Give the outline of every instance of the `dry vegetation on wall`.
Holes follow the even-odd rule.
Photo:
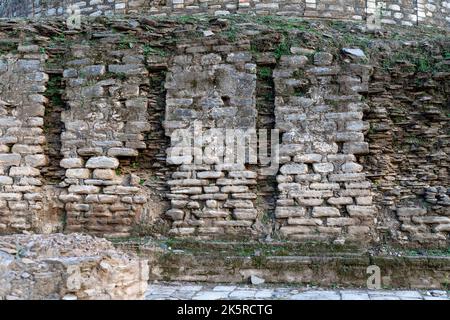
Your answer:
[[[128,237],[133,235],[184,236],[197,238],[291,240],[343,243],[355,242],[361,245],[392,244],[416,247],[433,246],[447,247],[450,233],[449,154],[450,41],[448,32],[423,26],[407,28],[391,26],[375,32],[367,32],[363,23],[306,20],[271,16],[244,16],[211,17],[201,15],[157,18],[140,17],[84,18],[81,30],[68,30],[61,19],[0,21],[0,116],[1,142],[0,233],[74,231],[112,237]],[[235,91],[225,87],[218,89],[224,107],[215,120],[217,128],[240,111],[236,126],[278,128],[283,132],[283,166],[278,174],[270,178],[257,176],[257,167],[234,170],[167,165],[166,151],[171,146],[167,136],[175,123],[206,116],[200,113],[198,101],[209,98],[213,83],[201,72],[221,67],[226,71],[214,75],[215,84],[226,78],[231,83],[246,83],[246,87]],[[311,132],[314,138],[306,150],[297,150],[288,138],[292,132],[304,137]],[[319,88],[325,90],[321,100],[310,105],[311,95]],[[293,196],[290,187],[310,192]],[[250,102],[241,109],[234,97]],[[233,179],[246,180],[245,184],[234,184]],[[195,100],[191,107],[179,103]]]

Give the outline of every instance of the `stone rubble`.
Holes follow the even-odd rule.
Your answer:
[[[50,235],[24,235],[4,236],[0,237],[0,300],[40,300],[44,299],[87,300],[98,299],[103,300],[142,299],[146,290],[149,272],[147,260],[143,260],[134,255],[120,252],[107,240],[79,234],[64,235],[60,234]]]

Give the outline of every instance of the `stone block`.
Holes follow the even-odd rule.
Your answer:
[[[301,217],[305,216],[306,213],[305,208],[299,206],[295,206],[293,207],[277,207],[275,211],[275,217],[278,218]]]
[[[138,156],[138,151],[134,149],[130,148],[112,148],[108,150],[107,155],[110,157],[134,157]]]
[[[365,154],[369,153],[369,146],[367,142],[345,142],[343,146],[343,151],[344,153],[353,154]]]
[[[425,215],[427,214],[427,210],[426,208],[416,207],[399,207],[401,208],[397,208],[397,215],[402,216],[420,216]]]
[[[0,165],[3,166],[17,166],[20,164],[21,158],[22,158],[20,154],[7,153],[5,154],[0,154]]]
[[[66,159],[62,159],[60,163],[60,166],[67,169],[74,168],[78,168],[83,167],[84,161],[83,163],[83,159],[79,158],[64,158]]]
[[[224,177],[224,173],[220,171],[204,171],[200,172],[197,172],[197,178],[200,179],[216,179]]]
[[[244,209],[238,208],[240,209],[234,209],[233,212],[233,217],[238,220],[253,220],[256,218],[257,214],[257,210],[255,209]]]
[[[99,169],[114,169],[118,168],[119,164],[119,162],[116,158],[101,156],[99,157],[93,157],[89,159],[86,163],[86,167],[88,168]]]
[[[96,186],[80,185],[71,185],[68,190],[70,192],[68,193],[81,194],[92,194],[99,193],[100,189],[100,188]]]
[[[280,169],[280,172],[285,175],[289,175],[306,174],[308,171],[307,165],[295,163],[293,164],[287,164],[283,165]]]
[[[305,234],[313,232],[314,230],[312,227],[308,226],[284,226],[282,227],[281,227],[279,231],[280,231],[281,235],[285,236],[289,236],[293,234]]]
[[[113,180],[115,177],[116,179],[116,174],[114,170],[110,169],[95,169],[93,172],[93,177],[94,179],[109,180]]]
[[[179,220],[183,220],[185,214],[183,210],[179,209],[171,209],[167,211],[166,212],[166,216],[170,218],[170,219],[174,221]]]
[[[315,217],[336,217],[340,216],[340,213],[338,209],[333,207],[314,207],[312,211],[312,216]]]
[[[43,167],[47,165],[48,165],[48,158],[46,155],[40,154],[36,154],[32,155],[29,155],[25,156],[25,164],[31,167],[36,167],[34,168]]]
[[[334,170],[334,165],[331,163],[313,163],[313,168],[314,172],[319,173],[326,173],[333,172]]]

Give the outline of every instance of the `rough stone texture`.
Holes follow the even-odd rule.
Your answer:
[[[61,19],[49,19],[44,26],[40,21],[0,21],[0,102],[0,232],[7,233],[29,230],[38,232],[79,231],[108,236],[128,236],[135,233],[183,236],[279,239],[369,243],[391,241],[414,245],[446,246],[449,238],[448,203],[448,108],[449,84],[448,41],[438,31],[390,27],[378,34],[362,31],[359,24],[296,20],[272,17],[249,17],[210,19],[199,17],[190,19],[108,18],[86,19],[81,32],[68,30]],[[210,157],[202,164],[192,164],[192,157],[183,158],[181,164],[168,154],[174,149],[167,136],[180,128],[195,128],[195,120],[202,120],[205,129],[216,129],[221,137],[224,128],[259,129],[277,128],[281,131],[279,171],[263,176],[264,165],[247,161],[235,166],[222,166]],[[393,33],[413,41],[391,40]]]
[[[19,46],[16,53],[10,53],[6,55],[0,55],[0,189],[0,233],[13,232],[35,228],[42,223],[41,219],[43,207],[42,199],[43,183],[39,168],[43,167],[47,162],[43,147],[46,141],[43,131],[43,117],[47,100],[44,94],[48,77],[44,70],[45,54],[39,53],[39,46]]]
[[[432,76],[428,76],[426,67],[415,75],[408,60],[400,59],[385,67],[376,67],[369,88],[369,103],[371,107],[365,117],[368,124],[367,140],[370,147],[369,154],[361,157],[361,163],[367,171],[367,175],[373,183],[373,201],[377,206],[380,213],[377,228],[381,237],[388,239],[396,239],[405,244],[409,242],[419,242],[423,245],[437,244],[448,245],[448,218],[450,214],[450,192],[449,157],[450,147],[448,114],[450,89],[448,85],[450,74],[443,71],[439,65],[435,66]],[[409,44],[410,50],[420,50],[418,44]]]
[[[62,194],[59,199],[65,203],[67,221],[66,230],[72,232],[84,231],[99,235],[107,233],[111,236],[125,236],[130,234],[134,222],[140,219],[146,199],[139,187],[140,177],[126,176],[116,170],[119,166],[119,157],[137,157],[138,151],[146,148],[143,133],[150,129],[147,117],[148,100],[143,88],[147,83],[148,71],[144,64],[144,57],[125,50],[120,51],[104,50],[103,65],[99,65],[93,56],[99,53],[89,46],[75,45],[70,48],[72,55],[68,57],[63,75],[67,86],[64,98],[71,109],[63,112],[61,116],[65,126],[62,141],[63,164],[78,162],[79,167],[74,169],[75,164],[67,168],[64,184],[68,186],[68,194]],[[123,76],[119,80],[113,76],[118,73]]]
[[[338,241],[356,239],[370,238],[376,213],[370,200],[362,206],[354,206],[359,196],[371,196],[370,185],[361,171],[363,167],[356,163],[356,155],[368,152],[368,146],[361,131],[363,127],[348,128],[355,123],[362,123],[363,111],[367,106],[361,100],[361,94],[367,92],[369,78],[372,71],[372,66],[347,62],[339,65],[334,61],[332,53],[319,52],[309,59],[305,56],[297,56],[281,57],[281,65],[274,70],[276,127],[282,132],[280,151],[281,166],[278,178],[278,203],[275,213],[281,234],[292,239],[305,240],[321,240],[330,238]],[[336,217],[357,217],[344,224],[334,224]],[[339,203],[337,199],[346,197],[346,202]],[[351,228],[356,224],[360,229]],[[365,147],[355,149],[355,145]]]
[[[148,272],[148,264],[146,260],[142,260],[131,254],[122,253],[113,247],[111,243],[106,240],[78,234],[67,235],[57,234],[50,235],[20,235],[0,237],[0,300],[10,300],[25,299],[40,300],[45,299],[86,300],[99,299],[103,300],[142,299],[147,288]]]
[[[367,270],[368,266],[375,265],[380,268],[381,282],[382,287],[416,289],[440,289],[447,290],[450,260],[449,256],[410,255],[410,251],[402,251],[366,252],[357,247],[345,246],[319,246],[310,243],[276,242],[263,244],[255,242],[208,242],[199,240],[190,242],[172,242],[170,248],[159,243],[123,243],[122,249],[136,251],[144,258],[149,260],[150,270],[150,280],[191,281],[210,283],[248,283],[252,275],[262,278],[268,283],[286,283],[327,287],[332,287],[336,284],[346,288],[366,287],[368,277]]]
[[[263,1],[255,0],[186,0],[166,1],[158,0],[154,1],[138,0],[98,0],[81,2],[77,0],[4,0],[0,6],[0,17],[34,17],[67,15],[70,6],[76,4],[83,15],[94,16],[120,14],[147,13],[158,16],[196,14],[205,13],[217,16],[228,15],[232,13],[251,13],[259,15],[265,15],[272,14],[313,18],[334,18],[360,21],[370,19],[379,9],[380,13],[379,21],[384,24],[396,24],[404,26],[411,26],[419,24],[433,25],[448,27],[450,23],[450,3],[446,0],[420,0],[416,1],[390,0],[381,1],[375,0],[343,0],[339,1],[329,0],[267,0]]]
[[[194,133],[198,131],[195,121],[199,121],[206,146],[211,139],[223,140],[227,129],[240,129],[244,135],[247,129],[254,129],[256,125],[255,91],[256,83],[256,66],[251,62],[252,56],[248,51],[250,42],[244,41],[233,48],[233,53],[228,48],[220,49],[220,40],[206,40],[200,43],[182,43],[177,45],[179,54],[173,58],[173,64],[167,75],[166,87],[167,91],[165,128],[168,136],[180,129],[188,130]],[[172,187],[168,196],[171,201],[172,209],[166,213],[173,221],[173,227],[170,231],[173,235],[208,234],[217,235],[223,233],[237,232],[243,228],[249,230],[256,218],[255,201],[255,189],[257,173],[246,168],[245,161],[233,161],[229,164],[222,158],[204,156],[202,165],[196,165],[195,154],[182,162],[168,183]],[[176,162],[178,157],[169,153],[167,159],[168,163]],[[176,143],[177,148],[191,145],[190,141],[186,143]]]

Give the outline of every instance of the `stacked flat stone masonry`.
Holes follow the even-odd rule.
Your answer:
[[[166,87],[167,91],[165,128],[168,136],[172,136],[172,147],[168,152],[168,163],[179,165],[168,183],[171,189],[169,195],[172,207],[166,214],[173,222],[172,233],[176,235],[203,234],[221,234],[225,232],[234,232],[241,227],[249,231],[257,216],[255,205],[256,196],[255,191],[257,172],[247,168],[245,159],[233,159],[229,162],[224,155],[228,152],[217,147],[222,142],[225,146],[227,130],[240,129],[244,135],[247,129],[254,129],[256,125],[256,102],[255,98],[256,78],[256,66],[252,61],[252,55],[248,51],[250,43],[246,41],[235,46],[225,44],[216,39],[195,43],[185,43],[177,45],[179,54],[173,58],[173,64],[167,75]],[[177,129],[187,130],[193,134],[201,133],[204,137],[200,139],[195,136],[187,141],[177,142],[177,138],[184,139],[185,133],[177,134]],[[181,147],[191,148],[195,151],[190,155],[180,154],[173,149]],[[210,155],[206,152],[211,141],[217,141]],[[233,132],[233,141],[241,139],[237,132]],[[197,152],[203,153],[202,158],[197,157]]]
[[[449,157],[448,118],[449,74],[448,41],[430,29],[426,31],[428,41],[387,41],[389,34],[362,33],[356,24],[344,24],[345,32],[330,22],[310,21],[290,22],[281,33],[269,18],[264,25],[248,16],[250,23],[235,23],[233,19],[199,20],[198,24],[176,22],[170,19],[157,20],[146,18],[107,18],[87,20],[80,32],[68,31],[63,20],[51,19],[47,23],[17,20],[0,22],[1,159],[1,233],[11,233],[25,231],[52,232],[56,230],[77,231],[110,236],[129,236],[148,213],[164,226],[146,223],[140,234],[236,238],[249,235],[254,238],[335,241],[339,243],[355,240],[362,244],[369,240],[392,241],[413,245],[446,245],[448,241]],[[208,141],[215,137],[226,137],[226,129],[279,129],[281,133],[281,166],[270,176],[262,176],[262,163],[250,163],[250,158],[228,167],[207,156],[201,164],[192,156],[177,160],[172,153],[178,140],[168,141],[175,129],[196,129],[196,123],[216,131],[193,150],[204,151]],[[45,138],[56,140],[61,137],[61,153],[48,164]],[[406,28],[391,28],[406,39],[425,31]],[[50,182],[45,175],[50,169],[59,173]],[[49,222],[47,215],[54,206],[54,220]],[[53,102],[58,102],[58,112],[51,112]],[[262,192],[269,207],[261,203]]]
[[[404,58],[397,60],[388,68],[376,67],[369,86],[369,97],[371,108],[366,113],[366,120],[371,125],[367,137],[370,147],[370,153],[361,159],[370,179],[374,182],[374,201],[381,212],[378,229],[386,238],[398,238],[402,243],[415,242],[426,244],[447,244],[450,212],[449,189],[449,156],[450,146],[448,112],[450,104],[448,98],[450,90],[449,86],[450,72],[443,72],[449,61],[441,58],[448,46],[443,47],[435,46],[429,55],[441,61],[434,66],[434,71],[432,75],[421,72],[412,72],[411,66]],[[423,48],[417,44],[408,44],[410,52],[420,52]]]
[[[47,56],[40,52],[40,48],[36,45],[18,45],[16,53],[12,53],[0,55],[0,195],[0,232],[14,232],[39,228],[40,218],[43,208],[42,180],[40,168],[47,164],[47,157],[44,153],[45,138],[43,131],[45,107],[46,99],[43,94],[46,90],[48,76],[44,71],[44,64]]]
[[[419,16],[417,4],[415,1],[407,2],[409,1],[395,0],[382,1],[384,2],[376,1],[369,1],[373,3],[371,6],[379,9],[381,14],[380,22],[384,24],[398,24],[408,26],[418,25],[418,18]]]
[[[432,21],[436,24],[444,27],[449,25],[450,21],[450,1],[446,0],[446,1],[417,0],[417,12],[418,20],[419,24],[422,23],[426,24]]]
[[[60,165],[66,169],[64,185],[68,187],[67,192],[58,198],[65,203],[67,231],[82,231],[94,234],[107,234],[111,236],[122,236],[129,235],[133,225],[142,213],[143,205],[147,200],[140,191],[140,178],[135,175],[122,175],[119,158],[137,157],[139,151],[146,148],[143,133],[149,130],[147,119],[147,109],[148,101],[145,90],[140,87],[148,85],[148,72],[144,63],[144,56],[134,54],[126,50],[114,50],[114,42],[104,53],[104,64],[99,64],[89,46],[75,45],[71,48],[71,56],[67,61],[64,76],[67,88],[64,96],[70,109],[63,112],[62,117],[65,127],[62,137],[62,153],[64,157]]]
[[[260,15],[280,15],[313,18],[327,18],[353,20],[359,21],[370,19],[376,13],[377,7],[381,9],[380,23],[385,24],[396,24],[410,26],[419,24],[430,25],[435,25],[448,28],[450,23],[450,2],[446,0],[386,0],[382,1],[376,0],[343,0],[339,1],[331,0],[218,0],[170,0],[166,1],[158,0],[90,0],[86,1],[70,0],[5,0],[0,5],[0,17],[27,17],[60,16],[74,13],[72,5],[76,5],[82,15],[91,16],[126,14],[137,14],[146,13],[157,16],[197,14],[226,15],[236,13],[250,13]]]
[[[368,127],[363,120],[363,110],[367,107],[359,94],[367,91],[371,67],[360,62],[348,60],[339,65],[331,53],[319,52],[309,57],[302,55],[282,56],[274,75],[276,96],[275,101],[276,126],[282,133],[280,151],[280,170],[277,178],[279,193],[275,215],[281,227],[279,231],[284,236],[295,239],[323,240],[329,238],[337,240],[366,238],[370,236],[376,212],[372,205],[371,184],[365,177],[362,166],[358,162],[355,156],[369,152],[369,145],[364,140],[363,131]],[[301,48],[291,48],[297,52],[308,51]]]

